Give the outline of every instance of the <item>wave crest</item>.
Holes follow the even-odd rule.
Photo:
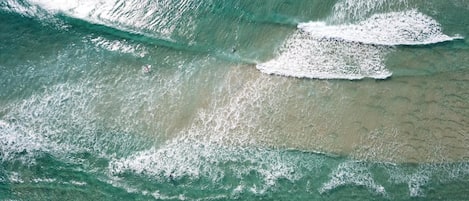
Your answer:
[[[329,26],[321,22],[299,23],[298,28],[306,32],[316,38],[328,38],[370,44],[394,46],[395,45],[423,45],[449,41],[463,38],[459,36],[449,36],[442,33],[441,25],[435,20],[415,10],[400,12],[394,12],[382,14],[376,14],[367,19],[356,24],[333,26]]]
[[[460,39],[460,36],[450,36],[443,34],[440,24],[430,17],[415,10],[400,12],[395,12],[373,15],[369,18],[356,24],[336,25],[328,25],[324,22],[312,22],[298,24],[298,30],[292,36],[288,38],[280,50],[279,56],[272,60],[257,65],[258,69],[264,73],[282,75],[303,78],[334,79],[361,79],[367,77],[378,79],[385,79],[393,75],[385,66],[386,55],[397,45],[425,45]]]

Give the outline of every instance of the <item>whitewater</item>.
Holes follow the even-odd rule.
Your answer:
[[[469,180],[469,70],[468,65],[469,3],[465,0],[368,0],[230,1],[160,0],[156,1],[90,0],[2,0],[0,7],[0,200],[467,200]]]

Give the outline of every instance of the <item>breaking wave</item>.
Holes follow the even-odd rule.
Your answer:
[[[306,32],[316,38],[324,38],[369,44],[390,46],[401,45],[425,45],[449,41],[463,38],[460,36],[449,36],[444,34],[439,23],[430,17],[423,14],[415,10],[410,11],[385,13],[373,15],[369,18],[356,24],[347,25],[329,26],[322,22],[318,22],[302,23],[298,25],[298,28]]]
[[[278,57],[264,63],[258,64],[257,68],[264,73],[298,77],[326,79],[361,79],[367,77],[378,79],[386,79],[392,75],[391,71],[386,68],[385,63],[387,54],[393,50],[393,46],[400,45],[425,45],[460,39],[460,36],[449,36],[442,33],[441,26],[433,19],[415,10],[400,12],[395,12],[373,15],[367,19],[354,24],[334,25],[329,25],[325,22],[316,22],[300,23],[296,32],[290,37],[286,41],[280,49]]]

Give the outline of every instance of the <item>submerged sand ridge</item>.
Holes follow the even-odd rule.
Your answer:
[[[448,51],[443,47],[434,49],[398,48],[396,57],[389,57],[388,67],[394,74],[390,79],[377,81],[369,79],[355,81],[302,79],[264,74],[251,65],[230,65],[225,62],[211,64],[212,60],[201,60],[197,68],[155,68],[151,74],[142,74],[140,63],[121,64],[126,71],[106,74],[98,79],[90,75],[81,81],[57,84],[46,90],[34,94],[20,102],[13,102],[2,110],[1,128],[5,131],[4,139],[17,140],[8,145],[11,154],[26,147],[31,150],[44,150],[63,151],[55,147],[70,147],[74,150],[88,150],[92,148],[101,153],[104,148],[95,145],[97,141],[122,142],[136,138],[157,147],[179,140],[196,140],[202,143],[239,147],[247,146],[280,149],[294,149],[304,151],[316,151],[347,156],[355,159],[390,162],[444,162],[465,161],[469,160],[469,142],[468,131],[469,111],[468,74],[463,64],[467,63],[467,50]],[[130,151],[142,147],[137,143],[127,145],[132,148],[117,150]],[[118,134],[123,135],[121,141],[113,139]]]
[[[156,72],[151,76],[143,75],[137,67],[133,77],[119,76],[120,81],[110,87],[105,82],[90,88],[88,84],[60,85],[39,95],[35,95],[20,103],[10,105],[8,114],[4,116],[3,129],[18,131],[10,133],[14,139],[41,139],[49,147],[56,147],[56,143],[74,143],[78,140],[86,140],[80,146],[86,147],[95,143],[89,136],[111,136],[115,133],[126,133],[127,137],[141,138],[158,146],[180,140],[198,141],[203,144],[213,144],[235,147],[245,146],[280,149],[294,149],[304,151],[316,151],[347,156],[357,159],[385,162],[444,162],[467,161],[469,157],[469,111],[468,75],[464,70],[414,76],[395,76],[390,79],[377,81],[369,79],[356,81],[303,79],[263,74],[251,65],[217,67],[205,67],[192,74],[180,74],[173,72]],[[129,91],[134,91],[130,96],[121,96]],[[56,136],[49,133],[61,133]],[[134,81],[142,78],[141,82]],[[63,130],[70,127],[74,129]]]
[[[228,81],[220,86],[221,90],[215,93],[224,94],[223,98],[213,98],[208,106],[201,109],[188,130],[182,131],[179,137],[200,139],[207,142],[238,146],[262,146],[310,151],[317,151],[348,156],[358,159],[389,162],[450,162],[467,160],[469,156],[469,144],[468,127],[469,115],[467,102],[469,95],[465,90],[469,78],[463,73],[451,72],[432,76],[398,77],[383,81],[366,80],[356,81],[295,79],[276,76],[270,76],[257,73],[251,69],[243,67],[234,67],[226,76]]]

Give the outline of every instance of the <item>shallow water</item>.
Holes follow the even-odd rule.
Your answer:
[[[467,200],[469,179],[469,92],[469,45],[465,39],[469,34],[469,4],[466,0],[436,1],[388,0],[290,1],[284,0],[266,1],[86,1],[5,0],[0,2],[0,171],[0,200],[320,200]]]

